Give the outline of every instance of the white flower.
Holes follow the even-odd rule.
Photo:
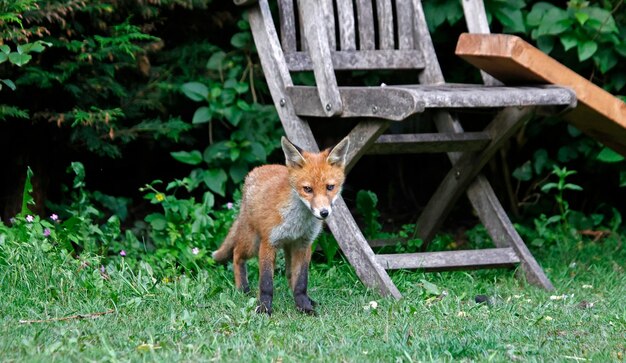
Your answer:
[[[192,250],[192,254],[197,255],[200,251],[198,247],[194,247]]]

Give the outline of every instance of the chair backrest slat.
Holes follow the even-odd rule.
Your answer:
[[[413,15],[412,5],[410,0],[396,0],[396,9],[403,9],[396,12],[397,16],[398,32],[398,48],[402,50],[403,49],[411,49],[415,48],[414,42]]]
[[[413,0],[315,0],[321,15],[328,38],[331,59],[335,70],[402,69],[424,69],[424,57],[420,45],[420,40],[415,33],[416,25],[414,20],[416,7]],[[306,13],[300,14],[298,0],[277,0],[279,5],[279,16],[282,48],[290,71],[301,71],[312,70],[312,62],[303,36],[304,32],[302,26],[306,22],[301,16],[311,16]]]
[[[333,0],[321,0],[322,11],[323,13],[325,26],[329,35],[329,46],[331,51],[337,49],[335,33],[335,22],[333,4]]]
[[[371,50],[375,49],[375,33],[373,11],[371,0],[357,0],[356,4],[359,36],[359,44],[361,50]]]
[[[285,51],[288,52],[296,51],[296,33],[294,4],[292,0],[280,0],[278,3],[279,12],[280,28],[280,33],[282,46]]]
[[[348,0],[337,0],[337,10],[339,27],[340,49],[343,50],[356,50],[355,31],[355,22],[354,11],[352,1]]]
[[[378,21],[379,43],[380,49],[386,50],[390,49],[394,49],[394,29],[393,16],[392,5],[391,0],[376,0],[376,5]]]

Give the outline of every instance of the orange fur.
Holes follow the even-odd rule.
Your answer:
[[[213,258],[219,262],[224,262],[232,257],[233,261],[236,287],[245,292],[249,291],[246,266],[245,261],[255,256],[259,256],[259,311],[271,314],[271,305],[273,293],[273,276],[277,249],[282,247],[285,251],[287,276],[296,301],[297,308],[307,313],[314,313],[313,304],[307,294],[308,271],[311,255],[311,244],[322,229],[322,221],[332,213],[332,204],[340,192],[345,177],[344,173],[345,161],[349,145],[347,138],[341,141],[335,148],[318,153],[301,152],[284,137],[281,141],[286,158],[286,165],[267,165],[253,169],[248,175],[244,183],[240,214],[228,234],[221,247],[213,253]]]

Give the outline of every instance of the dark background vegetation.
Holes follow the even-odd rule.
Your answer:
[[[86,204],[96,206],[95,222],[116,214],[123,229],[133,230],[140,239],[172,244],[195,241],[209,225],[220,231],[200,240],[216,240],[227,226],[215,227],[216,211],[232,200],[247,170],[265,162],[283,162],[277,147],[281,132],[245,20],[244,10],[224,0],[106,0],[26,0],[17,2],[0,0],[0,41],[7,59],[0,65],[0,79],[4,80],[0,92],[0,216],[5,222],[20,212],[27,167],[33,169],[33,212],[44,216],[53,212],[69,215],[76,198],[71,189],[80,189]],[[626,212],[626,164],[621,157],[557,119],[538,119],[528,124],[486,168],[490,180],[515,219],[532,228],[533,220],[558,213],[559,204],[543,185],[557,179],[552,168],[578,171],[566,178],[583,190],[566,190],[568,217],[578,230],[597,229]],[[621,1],[586,1],[552,2],[487,0],[486,4],[493,31],[519,34],[565,64],[615,95],[624,95],[626,80],[626,8]],[[445,172],[448,162],[443,155],[388,158],[365,157],[349,177],[345,197],[354,206],[358,189],[372,189],[377,195],[385,227],[415,222],[413,211],[421,209]],[[478,72],[452,55],[458,34],[465,30],[459,0],[436,0],[423,3],[445,75],[450,82],[479,82]],[[466,202],[460,203],[448,228],[473,226],[477,222]],[[324,121],[316,125],[322,145],[330,146],[335,139],[326,137],[336,125]],[[358,73],[351,77],[375,83],[377,77]],[[176,229],[175,224],[186,222],[195,227],[186,232]],[[81,162],[85,169],[78,167],[67,173],[71,162]],[[71,180],[82,172],[85,177],[78,185]],[[28,57],[7,58],[12,52]],[[26,44],[39,44],[29,51]],[[187,233],[189,239],[176,240]]]

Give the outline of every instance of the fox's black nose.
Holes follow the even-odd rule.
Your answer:
[[[330,212],[326,209],[322,209],[320,212],[320,216],[323,218],[324,218],[328,217],[329,213]]]

